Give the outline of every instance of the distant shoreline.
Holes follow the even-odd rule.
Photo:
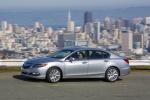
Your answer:
[[[49,10],[33,11],[29,12],[23,11],[18,12],[4,11],[0,10],[0,22],[5,21],[6,21],[11,24],[18,24],[18,26],[26,26],[33,27],[35,22],[39,22],[43,24],[46,27],[58,28],[63,27],[67,27],[67,20],[68,10]],[[150,15],[149,11],[150,7],[150,6],[146,6],[144,7],[134,7],[123,9],[105,10],[89,10],[92,12],[93,16],[93,22],[95,19],[99,19],[100,22],[103,23],[105,18],[105,17],[109,16],[108,17],[116,19],[124,18],[130,20],[134,19],[132,18],[137,18],[141,17],[142,18],[149,17]],[[87,10],[70,10],[71,14],[71,19],[75,22],[75,26],[83,25],[84,16],[84,12]]]

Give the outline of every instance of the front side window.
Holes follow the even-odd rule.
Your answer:
[[[105,52],[96,50],[93,50],[89,51],[89,59],[104,59],[109,58],[109,54]]]
[[[64,58],[73,52],[75,51],[73,50],[64,49],[60,50],[56,52],[49,56],[56,59],[60,59]]]
[[[87,59],[86,52],[87,51],[78,51],[76,52],[69,57],[71,57],[75,60],[80,60]]]

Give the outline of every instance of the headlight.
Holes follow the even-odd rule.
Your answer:
[[[48,64],[35,64],[33,67],[33,68],[44,67]]]

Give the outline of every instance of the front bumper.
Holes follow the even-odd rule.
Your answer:
[[[21,75],[33,78],[40,79],[45,79],[46,78],[46,74],[47,68],[43,67],[39,68],[33,68],[23,69],[21,66],[21,72],[22,70]]]

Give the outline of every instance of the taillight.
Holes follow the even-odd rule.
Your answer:
[[[129,64],[129,60],[127,59],[125,59],[123,60]]]

